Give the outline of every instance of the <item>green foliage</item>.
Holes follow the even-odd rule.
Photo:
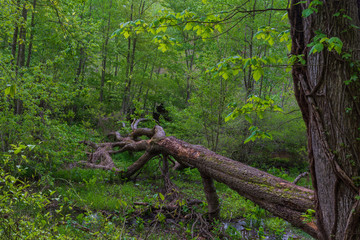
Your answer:
[[[271,140],[272,140],[272,136],[268,133],[262,131],[255,126],[251,126],[249,129],[250,133],[250,136],[245,139],[244,143],[246,143],[250,141],[255,141],[257,139],[263,139],[267,138]]]
[[[17,86],[8,84],[7,88],[5,88],[4,92],[5,96],[9,95],[10,97],[14,98],[16,93],[16,87]]]
[[[234,110],[225,118],[225,122],[226,121],[232,120],[236,118],[240,115],[244,115],[245,119],[250,123],[253,123],[252,119],[250,118],[250,114],[255,113],[261,119],[265,118],[264,117],[264,113],[268,110],[276,112],[282,112],[283,110],[278,106],[274,104],[274,100],[267,98],[269,99],[262,99],[256,96],[252,96],[247,99],[247,103],[240,108],[236,106],[238,105],[236,104],[232,104],[228,106]]]
[[[57,228],[51,225],[52,215],[48,212],[44,214],[44,210],[50,202],[51,197],[55,192],[51,190],[45,193],[32,191],[29,184],[20,180],[12,175],[14,173],[20,173],[25,170],[21,166],[17,165],[10,174],[6,169],[13,169],[11,158],[12,156],[21,154],[22,158],[26,160],[23,150],[28,147],[21,145],[19,146],[13,146],[14,150],[11,155],[6,155],[1,158],[2,163],[0,169],[0,237],[3,239],[22,239],[45,238],[66,239],[59,235],[50,231],[56,231]]]
[[[323,5],[323,2],[319,0],[314,0],[316,1],[312,1],[309,5],[308,8],[304,9],[302,13],[302,15],[304,18],[308,17],[314,13],[317,13],[318,11],[317,7]],[[302,1],[297,4],[303,3],[307,3],[307,1]]]
[[[225,122],[226,121],[232,120],[236,118],[240,115],[243,115],[247,121],[251,124],[253,124],[253,121],[251,117],[251,114],[255,113],[259,119],[263,119],[265,111],[269,110],[276,112],[282,112],[283,110],[278,106],[274,104],[274,100],[270,99],[262,99],[256,96],[251,96],[247,101],[247,103],[240,108],[236,104],[232,104],[228,106],[234,110],[225,118]],[[244,144],[250,141],[254,141],[259,138],[262,139],[266,138],[271,139],[273,138],[269,133],[261,131],[258,127],[254,126],[249,127],[250,136],[245,139]]]
[[[301,215],[304,219],[303,220],[304,222],[309,223],[313,222],[315,218],[315,210],[311,209],[308,209],[305,213]]]
[[[206,16],[199,16],[195,13],[187,10],[185,10],[180,13],[175,13],[165,9],[159,10],[159,16],[157,16],[156,20],[149,24],[145,23],[143,19],[138,19],[134,21],[130,21],[120,24],[120,29],[116,30],[113,34],[114,37],[118,34],[122,34],[126,39],[133,34],[140,34],[144,32],[148,32],[154,35],[162,32],[164,33],[168,30],[168,26],[177,26],[180,30],[181,28],[185,31],[193,31],[200,37],[204,40],[211,37],[215,29],[220,32],[222,31],[222,27],[219,23],[221,19],[221,14],[209,14]],[[164,52],[168,49],[164,49],[165,43],[160,43],[159,49]],[[159,40],[159,36],[155,36],[154,40],[155,39]],[[203,22],[207,22],[210,24],[200,24]]]
[[[312,47],[310,50],[309,54],[314,54],[312,53],[320,52],[323,50],[325,46],[327,47],[328,51],[332,51],[333,49],[340,55],[342,52],[343,43],[339,38],[335,37],[328,38],[326,35],[318,31],[317,31],[312,43],[308,44],[308,47]]]

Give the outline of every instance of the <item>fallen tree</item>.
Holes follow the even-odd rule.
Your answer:
[[[110,133],[114,140],[113,142],[100,143],[98,144],[88,141],[80,142],[91,147],[94,151],[88,154],[88,161],[80,162],[87,167],[116,171],[124,178],[128,179],[138,171],[149,161],[155,156],[162,155],[165,167],[170,155],[182,166],[197,168],[201,175],[205,193],[208,204],[208,210],[210,218],[218,218],[220,210],[218,197],[214,185],[213,180],[224,183],[232,189],[275,215],[286,220],[294,226],[301,229],[315,238],[319,232],[315,223],[306,221],[302,215],[309,209],[314,209],[314,194],[312,190],[299,186],[267,173],[217,154],[207,149],[202,146],[189,144],[174,137],[166,137],[163,127],[157,126],[151,129],[147,128],[137,128],[138,123],[143,119],[135,121],[132,125],[132,132],[128,135],[123,137],[118,132]],[[125,170],[116,168],[111,155],[124,152],[126,151],[133,152],[145,151],[143,155]],[[143,136],[150,138],[145,140],[139,138]]]

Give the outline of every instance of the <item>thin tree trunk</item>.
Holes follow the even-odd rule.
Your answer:
[[[30,33],[28,49],[27,59],[26,63],[26,67],[29,67],[30,65],[31,58],[32,54],[33,40],[34,36],[35,20],[35,13],[37,0],[33,0],[33,6],[31,19],[30,28],[31,28]]]
[[[213,179],[206,174],[201,172],[200,173],[201,175],[204,188],[205,195],[208,203],[209,215],[209,216],[211,220],[219,218],[220,214],[220,209],[219,198],[216,192],[216,188],[215,188]]]
[[[104,89],[106,73],[107,60],[108,54],[108,47],[109,35],[110,29],[112,4],[112,0],[110,2],[109,10],[108,21],[106,30],[104,34],[104,38],[105,40],[103,44],[102,59],[101,79],[100,92],[100,96],[99,101],[102,102],[104,101]]]
[[[191,74],[192,74],[194,64],[194,60],[196,48],[196,41],[194,41],[193,44],[193,48],[191,49],[185,49],[186,65],[187,66],[186,73],[186,93],[185,104],[188,104],[188,100],[189,101],[191,96],[192,78]],[[191,42],[188,35],[187,34],[183,32],[184,42],[188,42],[189,41]]]
[[[135,49],[134,47],[136,39],[135,37],[132,42],[132,38],[131,35],[128,39],[128,45],[126,61],[126,65],[125,82],[125,86],[123,94],[122,105],[121,111],[125,116],[128,112],[128,108],[130,104],[129,101],[130,92],[129,91],[131,86],[132,76],[132,71],[133,67],[131,67],[133,61],[132,60],[133,57],[132,54],[133,51],[130,49]],[[131,21],[133,20],[134,6],[132,2],[131,7],[130,16],[129,20]]]
[[[133,75],[135,64],[135,58],[137,42],[137,37],[132,37],[134,38],[129,37],[128,40],[128,49],[127,56],[126,61],[127,59],[125,86],[123,94],[122,107],[121,106],[122,112],[125,116],[129,111],[129,107],[131,104],[132,99],[135,97],[132,93],[131,89],[134,84]],[[139,7],[139,17],[142,17],[145,12],[145,5],[146,1],[141,1]],[[134,6],[132,2],[130,16],[130,21],[131,21],[135,18],[134,13]]]
[[[17,47],[18,41],[19,27],[18,20],[20,19],[17,19],[17,21],[15,23],[13,36],[12,40],[11,49],[11,53],[13,57],[13,62],[14,62],[16,58]],[[21,11],[19,10],[20,6],[20,0],[18,0],[17,3],[17,11]],[[19,13],[14,13],[17,14]]]
[[[19,69],[24,66],[25,62],[26,41],[26,30],[27,12],[26,4],[25,2],[22,11],[22,17],[24,22],[22,24],[20,28],[19,37],[19,42],[17,60],[17,65],[18,69]]]

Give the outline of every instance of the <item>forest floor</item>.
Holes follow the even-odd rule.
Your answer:
[[[210,223],[207,216],[207,206],[200,175],[196,169],[185,169],[181,171],[170,171],[171,181],[179,188],[173,193],[176,197],[166,194],[164,190],[164,182],[159,170],[159,164],[155,159],[146,165],[139,175],[133,180],[124,182],[119,180],[112,172],[101,170],[74,168],[60,170],[53,175],[53,185],[50,189],[55,190],[51,203],[47,207],[49,211],[64,219],[57,229],[73,239],[113,239],[113,232],[117,230],[119,239],[313,239],[306,234],[254,204],[223,184],[215,182],[221,205],[220,219]],[[291,181],[297,176],[298,172],[294,171],[287,172],[281,169],[271,168],[270,173]],[[117,159],[116,163],[126,168],[127,162],[122,159]],[[300,181],[298,185],[309,186],[309,180],[305,178]]]

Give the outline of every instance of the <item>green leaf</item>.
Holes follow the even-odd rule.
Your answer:
[[[317,52],[321,52],[323,50],[324,46],[322,43],[318,43],[314,45],[311,49],[309,53],[310,54],[316,53]]]
[[[249,137],[245,139],[244,144],[248,143],[250,141],[254,141],[255,139],[255,134],[257,133],[253,132]]]
[[[34,149],[36,146],[37,145],[27,145],[27,146],[30,151]]]
[[[252,118],[248,115],[246,115],[248,114],[244,115],[244,117],[251,125],[252,123]]]
[[[271,141],[273,139],[271,134],[266,132],[264,134],[265,137],[270,139]]]
[[[232,114],[233,116],[233,112],[229,114],[225,117],[225,122],[229,122],[228,121],[233,119]]]
[[[268,43],[271,45],[269,46],[273,46],[274,42],[274,40],[271,36],[268,40]]]
[[[123,34],[126,39],[130,36],[130,35],[129,31],[124,31]]]
[[[239,69],[234,69],[233,71],[232,69],[232,73],[235,77],[240,71]]]
[[[164,214],[160,213],[157,214],[157,220],[158,218],[159,222],[163,222],[166,218]]]
[[[193,27],[193,23],[187,23],[185,26],[184,30],[191,30]]]
[[[256,68],[258,69],[254,70],[253,75],[254,80],[257,81],[260,79],[263,74],[263,72],[262,68]]]
[[[163,194],[161,193],[159,193],[159,196],[162,201],[164,201],[165,198]]]
[[[8,86],[5,90],[5,92],[4,90],[5,95],[10,95],[13,99],[16,93],[16,86],[14,85],[8,85]]]
[[[288,18],[288,13],[286,13],[282,16],[281,21],[282,21]]]
[[[246,69],[251,63],[251,59],[247,59],[245,62],[243,69]]]
[[[311,9],[309,8],[307,9],[306,9],[302,12],[302,16],[305,18],[309,16],[314,13],[314,11],[311,7]]]
[[[216,24],[214,28],[220,33],[222,33],[222,26],[219,24],[217,24],[217,26]]]
[[[260,111],[261,112],[257,112],[258,117],[261,119],[265,118],[264,117],[264,112]]]

